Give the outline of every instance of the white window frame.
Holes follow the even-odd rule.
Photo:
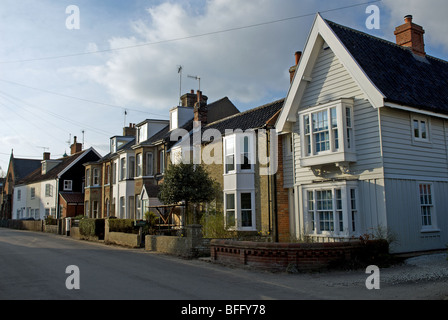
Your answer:
[[[90,187],[91,185],[91,171],[89,167],[87,170],[86,168],[86,187]]]
[[[92,169],[93,177],[93,186],[99,186],[100,184],[100,172],[99,168],[94,168]]]
[[[300,161],[302,166],[306,167],[331,163],[356,162],[356,153],[354,125],[354,108],[352,99],[342,99],[318,106],[308,108],[299,112],[301,148],[301,152]],[[319,134],[326,134],[329,138],[323,151],[316,147],[319,140],[315,138]],[[317,121],[313,121],[314,117],[322,115]],[[326,122],[324,122],[324,114],[326,117]],[[319,123],[323,125],[320,128]]]
[[[230,135],[225,136],[223,146],[224,164],[223,166],[224,174],[233,174],[241,172],[254,172],[255,156],[256,156],[255,143],[256,139],[254,130],[244,132],[236,132]],[[249,168],[243,168],[245,155],[248,160]],[[232,163],[228,160],[232,158]],[[248,144],[246,149],[246,140]],[[229,147],[231,143],[234,146]]]
[[[33,187],[31,187],[30,194],[30,199],[35,199],[36,195],[35,188]]]
[[[117,182],[117,172],[118,168],[117,161],[113,161],[112,166],[112,184],[116,184]]]
[[[45,187],[45,196],[48,197],[53,197],[53,185],[49,184],[46,184]]]
[[[359,204],[358,187],[356,182],[327,183],[317,186],[307,186],[303,188],[303,211],[305,214],[304,218],[306,227],[305,232],[310,235],[332,237],[349,237],[359,235]],[[331,208],[323,208],[319,211],[318,200],[318,194],[321,192],[331,192]],[[320,212],[331,212],[332,214],[332,223],[333,229],[328,230],[321,227],[321,219]],[[339,189],[340,191],[340,198],[337,197]]]
[[[95,200],[93,201],[92,202],[92,218],[94,218],[95,219],[100,217],[98,217],[99,209],[99,202]]]
[[[417,115],[412,115],[411,120],[411,128],[412,138],[413,142],[421,142],[428,143],[432,140],[430,140],[431,135],[430,128],[430,123],[429,118]],[[417,135],[416,137],[416,132],[415,123],[416,121],[418,125],[417,132],[418,137]],[[424,123],[426,127],[424,131],[423,129],[423,123]],[[423,132],[425,132],[426,136],[426,137],[423,136]]]
[[[129,172],[128,175],[129,179],[133,179],[135,176],[135,156],[129,156],[129,166],[128,164],[129,170],[128,168]]]
[[[119,199],[119,212],[121,220],[126,218],[126,198],[125,196],[121,196]]]
[[[242,190],[240,191],[228,191],[224,192],[224,213],[225,227],[227,230],[248,231],[256,231],[256,221],[255,198],[255,190]],[[251,209],[250,207],[251,215],[251,226],[242,226],[242,214],[244,209],[242,207],[242,194],[251,194]],[[228,212],[233,212],[235,219],[234,225],[228,225]],[[228,197],[227,199],[228,194],[233,196],[233,208],[229,208]]]
[[[165,170],[165,150],[160,150],[159,153],[159,172],[160,174],[164,174]]]
[[[417,190],[419,209],[418,211],[419,213],[421,229],[421,232],[430,232],[439,231],[437,224],[437,218],[436,201],[434,189],[434,185],[432,182],[422,181],[417,181]],[[425,223],[423,212],[423,208],[429,208],[430,214],[425,216],[430,218],[430,223]],[[428,194],[427,192],[422,194],[421,189],[424,185],[424,187],[430,186],[430,193]],[[421,198],[425,196],[431,196],[426,198]]]
[[[73,189],[73,180],[64,180],[63,183],[63,190],[66,191],[72,191]]]
[[[147,152],[146,155],[146,169],[145,167],[146,172],[146,176],[152,177],[153,175],[154,177],[154,153],[152,152]]]
[[[225,136],[224,139],[223,147],[224,153],[224,172],[225,174],[234,173],[236,172],[237,165],[236,164],[236,160],[235,149],[236,151],[235,135],[230,135],[232,136]],[[229,147],[228,147],[232,142],[233,146],[230,150]],[[232,158],[232,162],[227,159],[231,157]],[[229,165],[233,165],[233,166],[228,168]]]
[[[136,177],[140,177],[143,176],[143,171],[142,162],[143,156],[142,158],[142,153],[138,153],[136,156]]]
[[[125,180],[126,178],[127,171],[126,169],[127,165],[126,161],[126,157],[124,157],[120,159],[120,181]]]

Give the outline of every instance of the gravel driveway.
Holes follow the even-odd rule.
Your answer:
[[[404,263],[387,268],[380,268],[380,278],[381,290],[366,290],[369,291],[378,291],[374,294],[367,294],[365,290],[358,290],[359,295],[359,299],[424,299],[438,299],[448,300],[448,266],[447,253],[435,253],[406,259]],[[361,270],[359,271],[337,271],[320,274],[316,277],[322,285],[332,289],[341,288],[347,288],[358,289],[365,288],[366,274]],[[346,298],[354,298],[351,294]]]

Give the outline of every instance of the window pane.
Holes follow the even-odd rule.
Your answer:
[[[414,136],[415,138],[419,138],[420,137],[419,128],[419,121],[417,120],[415,120],[413,121],[414,125]]]
[[[426,121],[421,121],[421,128],[420,126],[421,132],[421,137],[422,139],[426,139],[427,137],[427,130]]]
[[[241,169],[243,170],[247,170],[251,169],[251,166],[249,158],[250,157],[249,150],[249,137],[245,136],[243,140],[243,149],[242,160]]]
[[[236,223],[235,222],[235,195],[233,194],[226,194],[226,227],[234,227]]]
[[[241,215],[242,227],[251,227],[252,225],[252,197],[251,193],[242,193],[241,196]]]

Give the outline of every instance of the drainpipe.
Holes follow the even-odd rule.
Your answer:
[[[276,177],[277,173],[268,176],[268,184],[269,218],[269,232],[273,231],[274,235],[274,242],[278,242],[279,237],[278,236],[278,208],[277,194]],[[268,135],[269,126],[266,126],[267,149],[269,152],[270,162],[272,157],[271,150],[271,139],[270,132]],[[271,183],[271,178],[273,186],[272,190],[273,194],[272,196],[270,185]],[[272,219],[271,216],[271,206],[273,211],[272,214]],[[273,229],[272,231],[271,220],[273,225]],[[274,152],[278,152],[278,150],[274,150]]]
[[[60,217],[60,213],[61,215],[60,211],[59,200],[59,178],[57,178],[56,181],[56,189],[57,193],[56,200],[56,218],[59,219]]]

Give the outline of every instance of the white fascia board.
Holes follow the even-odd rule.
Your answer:
[[[91,151],[92,151],[99,156],[100,159],[101,157],[101,155],[92,147],[84,151],[82,155],[81,155],[74,161],[57,175],[58,179],[71,168],[77,163],[87,154]]]
[[[278,133],[286,132],[290,130],[287,122],[293,122],[297,121],[297,114],[299,105],[306,88],[307,84],[311,80],[311,73],[323,43],[326,42],[350,74],[366,95],[373,107],[378,108],[384,106],[384,101],[385,97],[378,89],[368,77],[350,53],[321,16],[317,14],[305,46],[303,53],[287,96],[281,113],[276,124],[276,129]]]
[[[385,96],[376,86],[367,75],[344,45],[335,34],[326,22],[326,21],[319,16],[318,22],[319,32],[327,44],[328,44],[340,61],[363,91],[374,108],[379,108],[384,106],[384,102]]]
[[[413,107],[411,107],[394,103],[386,102],[383,107],[387,107],[415,113],[428,116],[435,117],[443,119],[448,119],[448,115],[433,112],[420,109]]]

